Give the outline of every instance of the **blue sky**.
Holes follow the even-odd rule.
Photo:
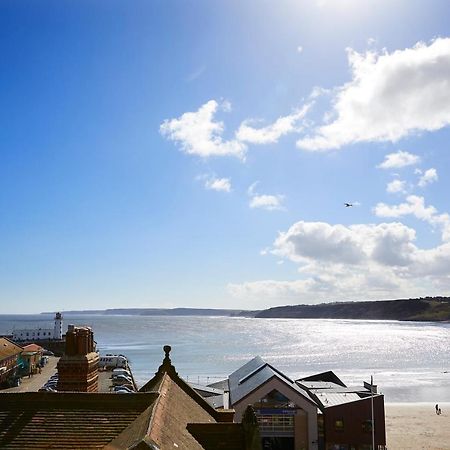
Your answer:
[[[449,294],[450,280],[449,154],[450,94],[450,43],[447,1],[216,1],[188,1],[27,1],[0,2],[0,96],[0,298],[4,314],[49,310],[124,307],[221,307],[254,309],[275,305]]]

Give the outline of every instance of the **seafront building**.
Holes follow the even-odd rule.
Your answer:
[[[12,335],[12,340],[15,342],[23,342],[21,341],[30,342],[40,341],[55,340],[63,340],[63,318],[61,313],[57,312],[55,315],[53,328],[47,328],[49,329],[41,328],[19,329],[14,329]]]
[[[374,438],[375,448],[384,450],[386,443],[384,396],[377,393],[377,386],[365,382],[360,386],[347,387],[331,370],[305,378],[297,380],[296,383],[307,391],[317,404],[320,412],[318,417],[321,430],[319,434],[319,440],[325,442],[323,448],[329,449],[372,450],[372,437]],[[372,435],[372,423],[375,424],[373,436]]]
[[[219,408],[225,405],[235,410],[235,419],[239,420],[246,406],[251,405],[256,413],[263,449],[284,450],[371,450],[373,437],[376,450],[384,450],[386,445],[384,405],[384,396],[376,392],[376,387],[366,383],[360,386],[348,387],[331,371],[296,380],[290,378],[258,356],[253,359],[234,372],[225,380],[211,384],[206,387],[195,386],[196,390],[212,405]],[[372,436],[372,423],[376,424]],[[372,419],[372,401],[374,408],[374,414]]]
[[[15,379],[18,375],[20,367],[20,357],[24,349],[7,338],[0,337],[0,387],[7,386],[10,381]]]
[[[29,344],[24,346],[20,358],[21,366],[20,371],[22,375],[29,375],[37,373],[41,364],[44,349],[40,346],[36,344]]]

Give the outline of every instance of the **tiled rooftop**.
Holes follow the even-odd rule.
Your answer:
[[[131,394],[125,395],[70,393],[8,393],[1,394],[0,409],[0,448],[25,450],[30,448],[37,449],[87,449],[102,448],[116,437],[142,414],[156,400],[157,394]]]
[[[40,346],[34,343],[31,344],[29,344],[23,347],[24,351],[29,352],[38,352],[44,349]]]
[[[0,338],[0,361],[9,357],[20,354],[22,351],[22,347],[19,346],[14,343],[8,339],[4,338]]]

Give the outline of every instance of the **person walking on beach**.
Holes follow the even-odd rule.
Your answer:
[[[439,408],[437,403],[435,406],[436,413],[438,416],[439,412]]]

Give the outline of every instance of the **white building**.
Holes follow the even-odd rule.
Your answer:
[[[53,329],[50,328],[18,329],[13,330],[13,336],[12,340],[17,342],[24,341],[31,341],[54,340],[61,340],[63,335],[63,319],[61,313],[57,312],[54,319],[54,325]]]

